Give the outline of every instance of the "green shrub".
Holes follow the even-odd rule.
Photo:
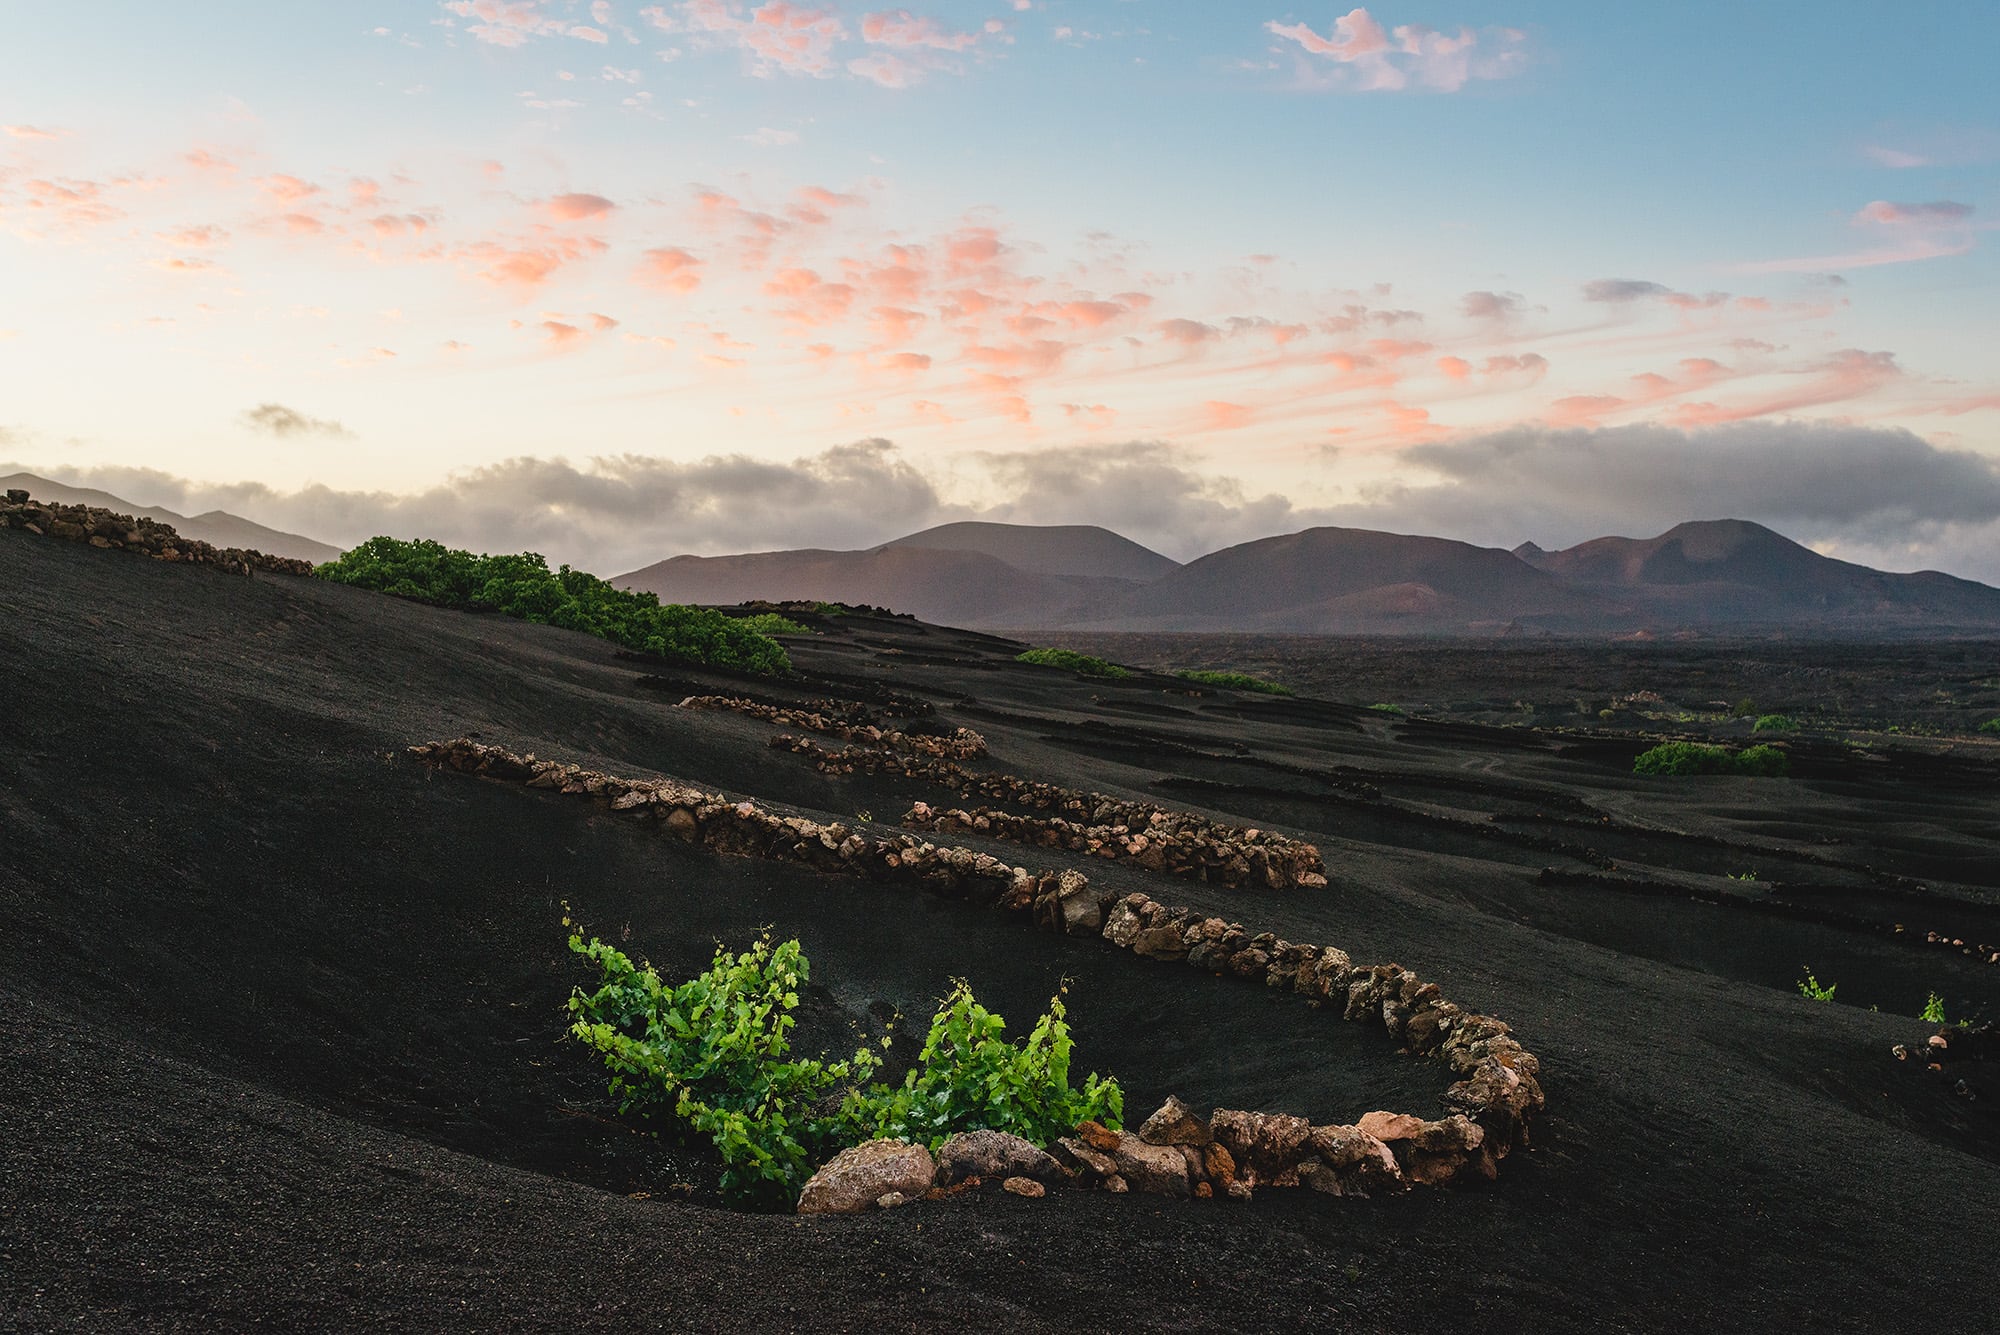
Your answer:
[[[1401,716],[1407,713],[1402,707],[1392,703],[1381,702],[1368,706],[1371,710],[1388,714]]]
[[[1979,725],[1978,731],[1982,733],[2000,733],[2000,717],[1995,717]]]
[[[1108,678],[1126,678],[1132,675],[1130,670],[1102,659],[1066,650],[1053,648],[1034,648],[1017,655],[1016,661],[1037,665],[1071,670],[1085,676]]]
[[[1799,725],[1795,719],[1790,716],[1782,714],[1767,714],[1758,717],[1753,726],[1753,732],[1758,733],[1766,732],[1791,733],[1799,730]]]
[[[1059,995],[1021,1046],[1006,1041],[1004,1019],[978,1004],[965,982],[957,982],[935,1016],[918,1064],[901,1085],[869,1084],[882,1060],[864,1047],[839,1062],[792,1056],[787,1037],[810,968],[797,940],[774,944],[767,934],[738,956],[719,948],[708,971],[675,986],[599,939],[588,940],[568,918],[570,950],[596,966],[601,983],[592,993],[578,987],[569,999],[570,1033],[598,1052],[611,1074],[609,1087],[621,1110],[672,1117],[687,1133],[709,1139],[723,1162],[722,1190],[734,1200],[790,1203],[817,1166],[849,1146],[883,1134],[935,1145],[961,1131],[995,1128],[1047,1144],[1088,1118],[1122,1126],[1123,1094],[1115,1081],[1090,1075],[1080,1091],[1068,1084],[1072,1041]]]
[[[1283,685],[1240,672],[1201,670],[1187,670],[1176,673],[1179,678],[1203,685],[1261,693],[1277,696],[1291,696],[1294,691]]]
[[[1050,1008],[1020,1046],[1005,1040],[1005,1019],[978,1003],[966,983],[960,979],[936,1013],[916,1068],[912,1069],[901,1086],[880,1085],[851,1093],[841,1115],[854,1143],[881,1135],[936,1147],[960,1130],[987,1129],[1008,1132],[1043,1146],[1068,1133],[1087,1118],[1114,1128],[1122,1126],[1123,1094],[1116,1081],[1089,1074],[1081,1091],[1069,1085],[1069,1065],[1073,1047],[1060,994],[1051,999]]]
[[[790,664],[784,649],[768,636],[714,610],[661,604],[655,595],[620,590],[593,575],[564,566],[552,573],[540,554],[477,555],[429,540],[405,541],[377,536],[316,569],[318,577],[447,607],[491,609],[520,619],[598,635],[626,648],[694,662],[768,673],[789,672]]]
[[[1687,742],[1667,742],[1654,747],[1634,758],[1633,772],[1646,775],[1675,775],[1731,774],[1769,777],[1782,776],[1789,772],[1789,759],[1783,751],[1768,745],[1756,745],[1735,753],[1716,745]]]
[[[1930,992],[1926,1003],[1918,1018],[1928,1023],[1943,1025],[1948,1023],[1942,999],[1936,992]]]
[[[1820,1002],[1832,1002],[1838,985],[1821,986],[1808,966],[1805,966],[1805,974],[1796,986],[1800,994],[1807,999]]]
[[[753,633],[769,637],[780,635],[801,635],[811,633],[808,628],[779,613],[767,612],[732,618],[738,626]]]

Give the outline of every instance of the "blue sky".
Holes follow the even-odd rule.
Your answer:
[[[1041,1],[902,6],[622,0],[349,3],[17,6],[0,66],[0,458],[154,503],[225,507],[341,542],[393,527],[611,566],[686,551],[873,542],[945,517],[1105,523],[1177,556],[1320,521],[1548,545],[1735,512],[1854,559],[2000,578],[2000,380],[1990,359],[2000,102],[1986,66],[2000,39],[1993,5],[1441,3],[1278,7]]]

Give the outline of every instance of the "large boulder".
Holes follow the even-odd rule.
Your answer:
[[[1403,1190],[1407,1184],[1397,1157],[1385,1142],[1360,1127],[1348,1125],[1313,1127],[1308,1144],[1315,1158],[1300,1170],[1302,1181],[1316,1189],[1337,1195],[1360,1196]]]
[[[857,1213],[876,1207],[881,1198],[896,1192],[911,1198],[930,1190],[936,1173],[936,1164],[927,1148],[898,1140],[875,1139],[844,1151],[818,1170],[806,1184],[797,1206],[800,1214]]]
[[[953,1136],[941,1145],[936,1154],[939,1185],[948,1185],[973,1177],[989,1179],[1030,1178],[1045,1185],[1061,1183],[1065,1176],[1062,1168],[1050,1154],[1021,1137],[993,1130],[979,1130]]]

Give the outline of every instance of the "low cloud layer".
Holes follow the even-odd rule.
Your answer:
[[[1945,449],[1901,429],[1792,422],[1683,430],[1658,426],[1560,430],[1525,427],[1408,447],[1401,456],[1408,480],[1333,506],[1303,506],[1212,472],[1198,456],[1166,443],[1141,441],[1062,450],[974,455],[948,483],[877,438],[784,463],[724,454],[684,463],[628,454],[573,462],[527,456],[467,471],[416,495],[339,491],[319,485],[285,493],[254,483],[215,487],[144,469],[32,469],[73,485],[96,486],[140,505],[161,505],[189,513],[218,508],[344,546],[378,533],[427,537],[482,550],[531,550],[609,575],[683,552],[709,554],[797,547],[857,548],[961,518],[1038,524],[1097,523],[1182,560],[1259,537],[1327,524],[1432,534],[1505,548],[1530,539],[1550,549],[1605,535],[1650,536],[1687,519],[1753,519],[1843,558],[1900,570],[1932,568],[2000,584],[2000,465],[1980,454]]]

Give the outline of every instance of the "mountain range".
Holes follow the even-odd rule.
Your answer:
[[[1821,555],[1757,523],[1724,519],[1683,523],[1651,539],[1604,537],[1552,552],[1527,542],[1510,551],[1439,538],[1328,526],[1243,543],[1183,564],[1102,527],[961,522],[937,526],[862,550],[799,549],[714,557],[677,556],[613,578],[612,583],[675,602],[732,605],[759,600],[811,600],[882,606],[937,624],[1011,631],[1229,632],[1467,636],[1538,634],[1650,636],[1690,632],[1782,631],[1867,638],[2000,633],[2000,589],[1933,571],[1893,574]],[[324,562],[340,549],[218,510],[190,517],[19,472],[0,481],[45,500],[86,504],[157,519],[205,542]]]
[[[615,578],[614,583],[672,600],[724,604],[805,599],[884,605],[933,622],[987,629],[1457,635],[1542,633],[1651,635],[1695,631],[1787,630],[1805,633],[1900,636],[2000,631],[2000,589],[1936,572],[1897,574],[1825,557],[1755,522],[1729,519],[1684,523],[1652,539],[1601,538],[1553,553],[1528,543],[1510,551],[1439,538],[1327,527],[1239,544],[1182,564],[1096,526],[951,524],[860,551],[783,551],[720,557],[676,557]]]

